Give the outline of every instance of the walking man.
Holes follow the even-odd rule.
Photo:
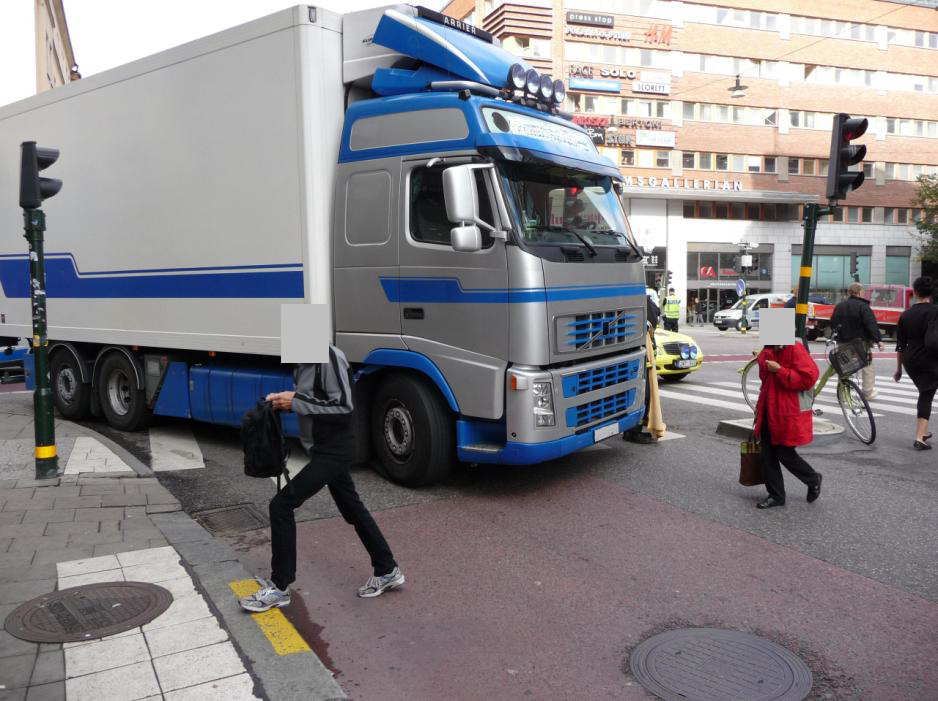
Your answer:
[[[879,350],[883,350],[882,337],[868,300],[862,297],[863,288],[860,283],[854,282],[848,288],[848,298],[837,304],[831,318],[831,326],[835,333],[837,342],[847,342],[857,339],[863,340],[868,354],[874,344],[878,346]],[[875,373],[872,363],[861,369],[862,391],[868,401],[876,397],[875,385]]]
[[[678,326],[680,311],[681,299],[675,295],[674,287],[669,289],[662,308],[662,315],[664,319],[664,328],[669,331],[678,332]]]
[[[294,513],[305,501],[326,486],[344,519],[354,527],[371,560],[374,574],[357,592],[359,597],[371,598],[402,585],[405,580],[382,533],[359,497],[349,472],[349,466],[354,453],[353,410],[349,363],[342,351],[330,344],[328,363],[298,365],[294,372],[296,390],[271,394],[266,397],[277,410],[292,411],[299,415],[301,442],[311,461],[271,501],[269,507],[272,555],[270,579],[252,596],[241,599],[240,604],[247,611],[258,612],[290,604],[289,586],[296,578],[296,529]]]

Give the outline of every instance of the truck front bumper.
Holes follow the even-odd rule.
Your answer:
[[[505,419],[498,422],[475,421],[464,417],[458,423],[457,443],[459,459],[467,462],[513,464],[533,464],[560,457],[632,428],[641,421],[644,411],[645,372],[645,348],[638,348],[626,353],[574,365],[545,369],[527,366],[512,366],[506,373]]]

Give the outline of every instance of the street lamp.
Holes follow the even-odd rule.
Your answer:
[[[735,83],[732,87],[728,88],[731,98],[741,98],[746,96],[745,90],[749,87],[740,84],[740,76],[741,75],[737,74]]]

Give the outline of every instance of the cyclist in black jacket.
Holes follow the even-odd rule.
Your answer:
[[[854,282],[848,288],[848,298],[837,304],[831,318],[831,327],[836,330],[836,341],[847,342],[857,339],[864,341],[868,354],[874,344],[878,346],[879,350],[883,349],[881,333],[868,300],[862,297],[863,288],[861,284]],[[861,370],[863,395],[869,400],[876,396],[875,384],[875,373],[872,362]]]

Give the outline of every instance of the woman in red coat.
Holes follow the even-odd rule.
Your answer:
[[[781,346],[765,346],[757,358],[762,383],[755,414],[754,434],[760,438],[765,480],[768,496],[756,506],[761,509],[785,505],[785,490],[780,463],[808,486],[807,502],[814,502],[820,494],[822,475],[814,470],[795,450],[795,446],[809,444],[813,439],[812,409],[801,410],[799,392],[812,389],[819,376],[818,367],[801,343]]]

